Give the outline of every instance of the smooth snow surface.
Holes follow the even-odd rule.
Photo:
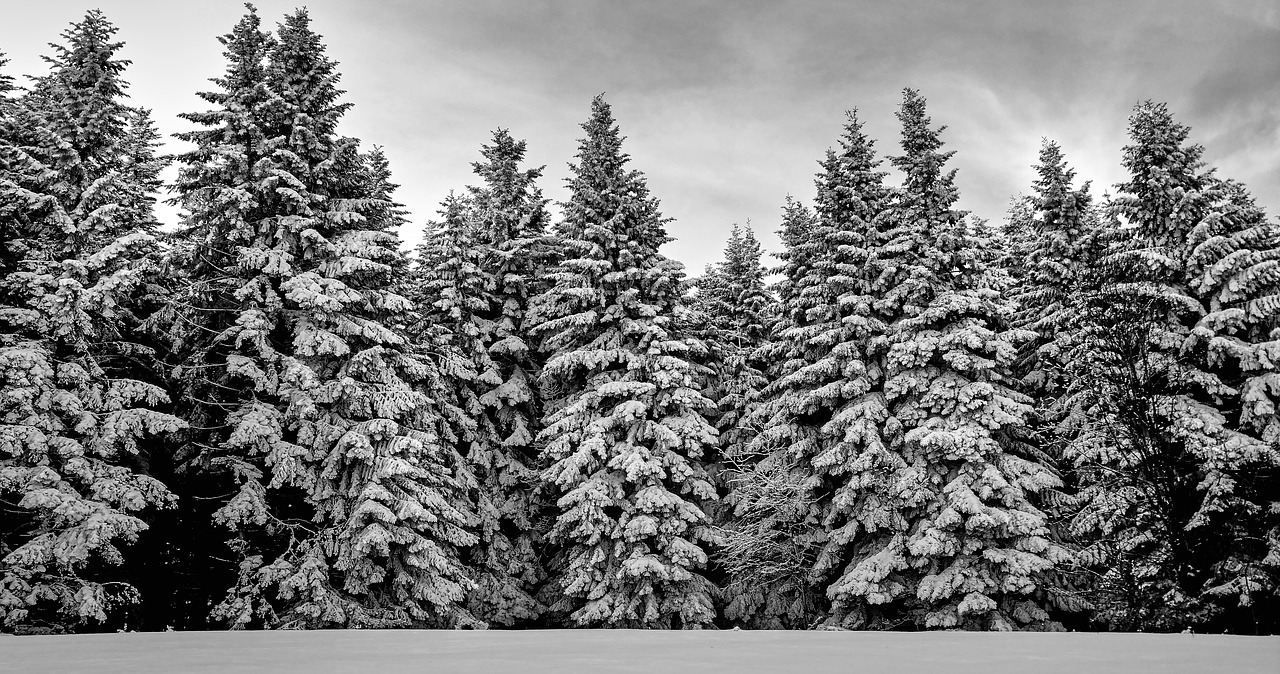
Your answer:
[[[602,673],[687,674],[704,672],[816,674],[820,673],[921,672],[953,674],[1021,674],[1033,672],[1068,672],[1086,674],[1171,674],[1186,673],[1275,674],[1280,671],[1280,637],[1130,634],[781,632],[757,631],[652,632],[615,630],[575,631],[362,631],[138,633],[70,636],[0,637],[0,672],[7,674],[50,674],[321,673],[432,674],[461,671],[470,674]]]

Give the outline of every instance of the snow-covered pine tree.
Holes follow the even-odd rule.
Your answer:
[[[1036,333],[1037,337],[1026,344],[1018,369],[1022,379],[1040,398],[1055,398],[1060,391],[1064,358],[1075,342],[1073,337],[1080,320],[1080,297],[1096,288],[1096,273],[1106,241],[1094,210],[1087,182],[1079,188],[1073,187],[1074,171],[1069,168],[1059,145],[1046,139],[1042,144],[1036,169],[1039,178],[1033,183],[1034,195],[1027,199],[1025,219],[1011,247],[1011,256],[1020,266],[1021,273],[1012,294],[1019,307],[1015,325]]]
[[[297,627],[448,626],[474,622],[462,606],[468,584],[457,550],[473,543],[441,445],[439,409],[413,385],[431,375],[433,364],[415,354],[397,327],[405,323],[412,304],[396,293],[407,267],[392,227],[402,222],[396,205],[387,200],[386,162],[358,152],[356,140],[336,136],[338,121],[349,106],[339,102],[338,74],[303,9],[287,16],[273,41],[250,12],[224,40],[230,62],[219,93],[204,96],[221,109],[188,118],[210,128],[187,136],[198,147],[186,155],[177,190],[187,211],[186,287],[172,313],[174,327],[183,330],[180,373],[184,395],[201,403],[201,433],[190,441],[198,451],[187,459],[204,472],[221,472],[239,483],[235,495],[220,502],[213,519],[235,531],[242,561],[237,582],[212,616],[235,626]]]
[[[498,280],[486,265],[488,256],[471,199],[451,194],[442,204],[439,220],[428,224],[409,283],[408,297],[419,306],[418,316],[409,329],[410,336],[436,365],[440,377],[425,381],[425,391],[443,411],[445,446],[451,448],[450,461],[468,498],[463,506],[479,536],[476,545],[466,551],[474,584],[466,602],[475,617],[506,626],[536,616],[539,604],[529,596],[517,574],[506,573],[508,569],[519,568],[521,560],[508,557],[512,546],[501,526],[509,488],[513,494],[520,489],[519,475],[508,470],[498,427],[480,398],[502,382],[486,346],[493,332],[493,322],[486,317],[494,303],[493,292]],[[526,468],[523,484],[531,486],[533,476]]]
[[[214,462],[229,430],[226,418],[243,394],[243,385],[228,380],[225,365],[232,344],[213,338],[235,325],[241,302],[235,293],[246,281],[236,268],[240,247],[248,242],[256,223],[271,214],[254,196],[260,163],[270,152],[263,108],[273,99],[266,80],[266,57],[275,41],[251,5],[229,34],[218,37],[227,64],[223,76],[210,79],[216,88],[196,94],[213,108],[178,115],[198,128],[174,135],[195,147],[177,157],[180,168],[173,203],[186,209],[170,240],[169,264],[174,277],[169,301],[151,320],[156,332],[167,335],[176,413],[192,426],[174,445],[166,483],[176,492],[182,505],[171,520],[161,522],[168,548],[162,558],[167,562],[156,571],[167,575],[172,586],[171,606],[152,610],[164,618],[164,624],[179,629],[210,629],[221,625],[209,618],[209,608],[222,600],[237,576],[236,553],[227,547],[227,531],[212,516],[239,487],[239,478],[222,458]]]
[[[480,151],[484,160],[471,165],[483,183],[470,189],[470,200],[481,255],[480,265],[493,279],[487,295],[488,305],[476,310],[482,331],[477,363],[479,399],[488,428],[487,442],[475,446],[467,458],[491,506],[481,510],[480,543],[472,552],[473,562],[480,573],[470,604],[474,614],[495,624],[507,626],[536,620],[546,608],[531,595],[547,574],[539,557],[546,505],[534,497],[538,481],[535,439],[541,427],[542,403],[538,383],[542,364],[528,325],[531,298],[547,287],[539,276],[554,258],[555,247],[547,235],[547,202],[536,183],[543,168],[522,169],[527,143],[498,128]]]
[[[763,364],[753,360],[752,355],[765,341],[773,298],[765,282],[766,271],[761,263],[762,249],[750,227],[742,228],[734,224],[721,262],[708,266],[704,274],[694,282],[697,290],[692,307],[701,315],[704,326],[700,335],[710,350],[714,371],[707,394],[717,405],[716,427],[720,435],[720,459],[731,461],[743,456],[750,433],[740,423],[766,383]]]
[[[772,254],[783,263],[770,271],[781,276],[771,289],[778,299],[777,308],[770,316],[770,335],[781,329],[778,325],[792,319],[786,308],[793,302],[799,281],[807,275],[809,261],[806,257],[805,243],[816,222],[816,218],[812,210],[791,195],[787,195],[784,202],[781,228],[777,231],[783,246],[782,251]]]
[[[759,433],[756,402],[744,419],[748,443],[728,479],[726,503],[733,510],[718,560],[728,573],[726,617],[754,628],[798,628],[810,626],[821,614],[822,592],[807,580],[822,536],[817,525],[812,494],[803,484],[804,472],[795,469],[795,460],[773,461],[769,454],[753,455],[750,443]],[[794,343],[780,336],[797,318],[797,292],[810,270],[812,249],[806,244],[818,221],[812,210],[790,195],[785,198],[779,235],[784,248],[773,255],[783,263],[770,271],[781,277],[769,290],[778,298],[767,313],[767,338],[749,358],[762,364],[766,386],[795,367]]]
[[[70,631],[109,621],[124,626],[124,609],[140,599],[127,568],[124,545],[136,541],[151,510],[172,506],[173,497],[162,483],[146,474],[154,437],[181,429],[183,422],[154,408],[168,402],[162,389],[136,377],[152,353],[137,342],[135,309],[159,262],[151,195],[164,162],[154,156],[154,129],[145,113],[123,105],[125,61],[115,57],[123,43],[111,41],[117,29],[96,9],[63,33],[66,44],[54,45],[50,71],[19,101],[0,94],[0,249],[0,472],[0,498],[7,512],[0,535],[0,624],[5,630]]]
[[[1074,172],[1069,168],[1058,144],[1043,140],[1031,195],[1021,195],[1012,202],[1005,231],[1006,251],[999,263],[1010,282],[1009,294],[1018,307],[1012,324],[1035,335],[1020,345],[1020,353],[1013,369],[1023,391],[1032,398],[1033,411],[1024,430],[1013,430],[1015,438],[1020,436],[1027,452],[1039,448],[1047,465],[1054,465],[1064,478],[1062,487],[1043,490],[1039,498],[1050,517],[1052,538],[1072,548],[1075,544],[1068,525],[1076,505],[1073,498],[1077,485],[1069,462],[1063,458],[1063,428],[1058,424],[1079,414],[1069,393],[1074,382],[1071,371],[1083,348],[1082,322],[1089,296],[1097,290],[1103,276],[1099,273],[1109,234],[1085,184],[1078,188],[1073,186]],[[1054,605],[1084,621],[1089,604],[1085,596],[1092,577],[1075,564],[1059,566],[1052,596]]]
[[[1273,356],[1280,344],[1280,222],[1270,221],[1242,184],[1226,179],[1213,217],[1206,218],[1191,234],[1192,251],[1188,263],[1191,290],[1207,311],[1193,330],[1191,348],[1203,354],[1210,367],[1238,396],[1222,407],[1230,425],[1271,447],[1272,452],[1251,456],[1226,454],[1226,461],[1210,467],[1209,476],[1218,491],[1234,492],[1228,502],[1230,515],[1209,526],[1230,532],[1219,536],[1226,552],[1210,563],[1204,593],[1223,609],[1224,615],[1214,624],[1234,633],[1274,634],[1280,631],[1280,473],[1276,450],[1280,445],[1280,362]]]
[[[548,466],[542,473],[545,491],[556,499],[556,518],[548,539],[556,550],[546,588],[551,612],[579,626],[697,628],[714,619],[712,584],[699,572],[716,537],[701,504],[717,498],[703,462],[716,445],[716,432],[702,415],[713,405],[696,388],[701,373],[691,361],[706,352],[702,342],[682,333],[672,316],[682,293],[679,269],[657,251],[668,240],[663,219],[641,173],[631,169],[609,106],[601,96],[595,97],[568,184],[572,193],[558,227],[564,257],[547,276],[553,285],[534,299],[532,322],[548,358],[542,374],[547,414],[539,437]]]
[[[1255,594],[1274,603],[1274,541],[1263,542],[1275,525],[1275,469],[1280,462],[1273,439],[1262,436],[1274,421],[1274,394],[1266,386],[1248,387],[1255,375],[1260,383],[1276,376],[1268,354],[1276,319],[1266,298],[1273,294],[1267,258],[1274,255],[1274,229],[1261,224],[1239,189],[1215,177],[1202,161],[1203,147],[1188,143],[1189,129],[1175,122],[1165,105],[1148,102],[1137,105],[1129,121],[1130,144],[1124,148],[1123,163],[1130,173],[1107,210],[1126,235],[1106,259],[1104,286],[1092,296],[1084,322],[1085,348],[1074,362],[1077,385],[1072,404],[1077,412],[1063,423],[1081,489],[1073,530],[1086,544],[1082,558],[1101,572],[1094,593],[1098,621],[1119,629],[1182,629],[1246,623]],[[1231,267],[1255,259],[1262,265],[1251,271]]]
[[[746,444],[753,433],[741,423],[766,383],[763,364],[756,362],[751,356],[764,342],[773,301],[764,279],[766,272],[761,263],[762,250],[749,225],[745,229],[734,224],[726,244],[723,260],[706,267],[703,275],[689,284],[696,292],[686,300],[691,328],[708,347],[707,364],[711,371],[705,380],[704,396],[716,403],[714,423],[719,434],[719,450],[709,458],[709,470],[719,491],[726,491],[730,482],[752,463],[746,455]],[[726,501],[706,509],[715,524],[722,527],[732,519],[732,510]],[[737,588],[721,588],[721,603],[732,602],[738,593]],[[711,577],[721,584],[722,572],[718,563],[711,571]]]
[[[884,401],[874,381],[879,375],[863,367],[866,340],[883,326],[871,314],[871,299],[863,294],[869,283],[857,283],[875,253],[891,191],[885,187],[873,146],[855,112],[849,112],[838,150],[829,150],[816,181],[815,222],[788,249],[788,266],[802,274],[790,282],[783,308],[785,318],[758,357],[765,362],[781,363],[746,422],[758,430],[747,451],[760,458],[751,470],[740,476],[730,497],[745,526],[730,528],[728,550],[741,549],[741,554],[726,559],[731,571],[739,569],[735,583],[745,589],[728,611],[733,617],[782,626],[806,624],[826,613],[826,606],[816,606],[800,582],[818,589],[825,586],[845,544],[843,517],[846,463],[857,442],[848,428],[874,418]],[[799,490],[792,503],[810,505],[807,514],[788,506],[761,531],[752,514],[764,514],[787,489]],[[759,557],[777,555],[791,559],[791,564],[779,565],[776,560],[758,559],[760,568],[771,570],[771,577],[759,577],[751,570]],[[766,533],[771,545],[752,540]],[[801,517],[809,529],[796,531]],[[804,560],[804,568],[789,568]]]
[[[855,627],[884,627],[905,623],[925,628],[1036,629],[1052,626],[1044,607],[1047,576],[1067,553],[1049,540],[1045,515],[1031,502],[1038,491],[1061,484],[1056,476],[1010,436],[1029,412],[1026,399],[1011,388],[1010,371],[1020,334],[1007,328],[1013,308],[993,289],[982,286],[983,269],[961,212],[952,209],[958,196],[952,171],[942,169],[950,157],[925,111],[925,99],[907,88],[900,110],[903,154],[890,160],[905,176],[882,229],[874,258],[858,278],[870,281],[864,292],[849,295],[867,298],[863,360],[852,362],[870,386],[862,398],[835,417],[843,442],[814,461],[846,481],[835,498],[832,544],[842,554],[840,576],[826,591],[833,602],[832,622]]]

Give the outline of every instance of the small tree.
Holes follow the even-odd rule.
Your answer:
[[[717,405],[716,425],[720,435],[720,456],[731,462],[743,458],[750,432],[741,424],[766,383],[762,364],[752,358],[752,354],[764,343],[772,297],[764,281],[765,271],[761,263],[762,250],[751,229],[734,225],[725,249],[725,259],[711,267],[696,282],[697,292],[693,308],[705,316],[704,341],[708,344],[716,371],[707,394]]]

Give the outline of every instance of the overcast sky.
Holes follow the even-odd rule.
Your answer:
[[[695,273],[718,258],[731,224],[751,222],[771,250],[785,194],[811,201],[816,162],[837,139],[846,109],[857,107],[882,155],[896,153],[898,129],[893,114],[904,86],[921,89],[959,170],[960,206],[990,220],[1002,220],[1010,195],[1028,190],[1041,137],[1057,140],[1082,179],[1093,179],[1098,195],[1124,177],[1119,162],[1128,112],[1139,99],[1165,100],[1221,174],[1244,181],[1273,216],[1280,212],[1280,3],[1275,0],[819,1],[741,0],[667,2],[314,0],[306,4],[340,68],[351,109],[340,131],[385,148],[414,221],[401,235],[412,243],[447,192],[476,182],[469,165],[496,126],[528,140],[530,163],[548,165],[542,188],[554,200],[568,197],[562,184],[593,95],[604,91],[620,123],[634,167],[645,172],[678,240],[663,249]],[[34,0],[10,3],[0,24],[0,49],[10,56],[10,75],[43,73],[41,57],[66,26],[96,5],[120,28],[133,104],[152,108],[164,134],[189,128],[175,115],[208,107],[193,95],[225,67],[216,36],[229,32],[243,12],[241,2],[177,0]],[[256,2],[265,23],[273,26],[298,0]]]

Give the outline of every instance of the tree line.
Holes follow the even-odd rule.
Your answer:
[[[343,134],[339,72],[303,9],[267,30],[253,6],[221,40],[227,65],[181,138],[191,149],[165,156],[149,110],[128,104],[117,29],[96,9],[61,34],[44,73],[22,88],[0,67],[0,624],[11,633],[246,628],[543,627],[1231,631],[1274,634],[1280,626],[1280,232],[1241,183],[1219,177],[1163,103],[1136,105],[1121,159],[1129,177],[1100,199],[1074,173],[1057,143],[1043,142],[1035,181],[998,226],[959,210],[951,157],[919,91],[903,90],[898,154],[881,157],[854,110],[821,162],[810,204],[788,196],[782,210],[780,266],[767,268],[752,229],[734,226],[723,259],[692,280],[658,249],[670,239],[658,201],[627,155],[609,103],[595,97],[567,180],[569,197],[553,216],[522,141],[500,128],[481,146],[473,185],[451,193],[410,254],[396,232],[410,226],[384,152]],[[154,209],[162,195],[180,209],[179,223],[160,223]]]

